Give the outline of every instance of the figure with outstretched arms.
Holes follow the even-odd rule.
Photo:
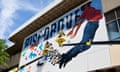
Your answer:
[[[81,7],[82,13],[80,16],[77,16],[76,21],[76,23],[74,27],[69,31],[67,35],[71,37],[69,38],[74,38],[77,34],[79,29],[85,20],[87,20],[87,23],[84,29],[82,40],[81,39],[80,43],[92,42],[94,38],[96,32],[99,26],[99,20],[102,19],[102,14],[100,10],[95,8],[91,6],[91,2],[90,2],[86,4]],[[59,62],[59,68],[61,68],[61,67],[66,65],[70,60],[72,60],[73,57],[75,57],[80,53],[87,50],[92,46],[88,45],[75,45],[74,47],[67,52],[62,54],[61,60]]]

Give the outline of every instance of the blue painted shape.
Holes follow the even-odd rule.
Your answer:
[[[25,70],[26,69],[22,68],[18,71],[21,72],[25,72]]]
[[[43,44],[41,43],[39,44],[38,44],[37,48],[40,48],[38,49],[43,50]]]
[[[38,55],[36,53],[32,52],[29,54],[29,58],[32,59],[36,57]]]

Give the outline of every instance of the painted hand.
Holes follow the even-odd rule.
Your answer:
[[[72,60],[72,57],[69,57],[65,54],[63,54],[61,60],[59,62],[59,67],[61,70],[62,66],[65,67],[68,62]]]
[[[75,34],[73,34],[69,37],[72,39],[77,35]]]

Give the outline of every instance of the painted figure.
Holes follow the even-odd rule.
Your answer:
[[[70,32],[69,31],[67,35],[71,37],[72,38],[74,38],[76,35],[80,27],[83,23],[86,19],[88,21],[85,27],[82,39],[80,42],[80,43],[84,43],[88,42],[93,41],[95,34],[99,26],[99,20],[103,18],[102,17],[101,11],[95,8],[90,5],[92,3],[90,2],[86,4],[81,7],[82,13],[80,17],[79,15],[76,19],[76,24],[75,25]],[[60,69],[63,65],[65,67],[66,64],[71,60],[72,60],[72,58],[77,56],[78,54],[87,50],[92,46],[89,45],[77,45],[75,46],[66,53],[62,54],[62,57],[60,61],[59,62],[59,67]]]

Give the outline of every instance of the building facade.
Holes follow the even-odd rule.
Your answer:
[[[2,68],[5,69],[7,71],[11,70],[12,68],[20,66],[19,63],[20,65],[21,58],[20,60],[21,55],[22,47],[23,49],[24,42],[26,39],[27,38],[36,32],[40,29],[50,25],[57,19],[60,19],[62,16],[69,15],[71,11],[72,12],[79,7],[80,7],[86,3],[90,1],[88,0],[64,0],[66,1],[62,1],[49,10],[43,14],[42,15],[40,14],[37,15],[33,18],[27,22],[21,27],[12,34],[11,35],[9,39],[15,43],[15,45],[11,47],[6,51],[11,54],[11,57],[8,63],[10,66],[10,68],[6,69],[7,68]],[[101,51],[100,48],[95,50],[88,51],[88,53],[86,54],[84,53],[79,55],[79,59],[78,57],[75,61],[75,58],[73,62],[76,62],[77,65],[77,61],[81,61],[80,64],[81,70],[79,71],[83,72],[87,71],[94,72],[96,71],[101,72],[101,71],[108,72],[119,72],[120,70],[119,65],[120,67],[120,56],[119,58],[120,50],[120,45],[107,45],[109,46],[105,46],[101,47]],[[103,40],[101,39],[105,40],[116,41],[120,40],[120,20],[120,1],[118,0],[112,1],[114,0],[101,0],[102,2],[103,11],[105,16],[105,17],[103,20],[105,19],[106,23],[102,22],[105,26],[104,28],[102,27],[101,28],[101,33],[104,38],[100,37],[102,38],[96,36],[96,40]],[[78,69],[77,68],[73,68],[73,70],[76,69]],[[98,36],[100,35],[98,34],[97,34]],[[73,42],[75,42],[74,40]],[[73,63],[72,65],[74,65]],[[91,53],[92,52],[94,53]],[[85,55],[87,56],[84,56]],[[78,68],[79,69],[79,66]]]

